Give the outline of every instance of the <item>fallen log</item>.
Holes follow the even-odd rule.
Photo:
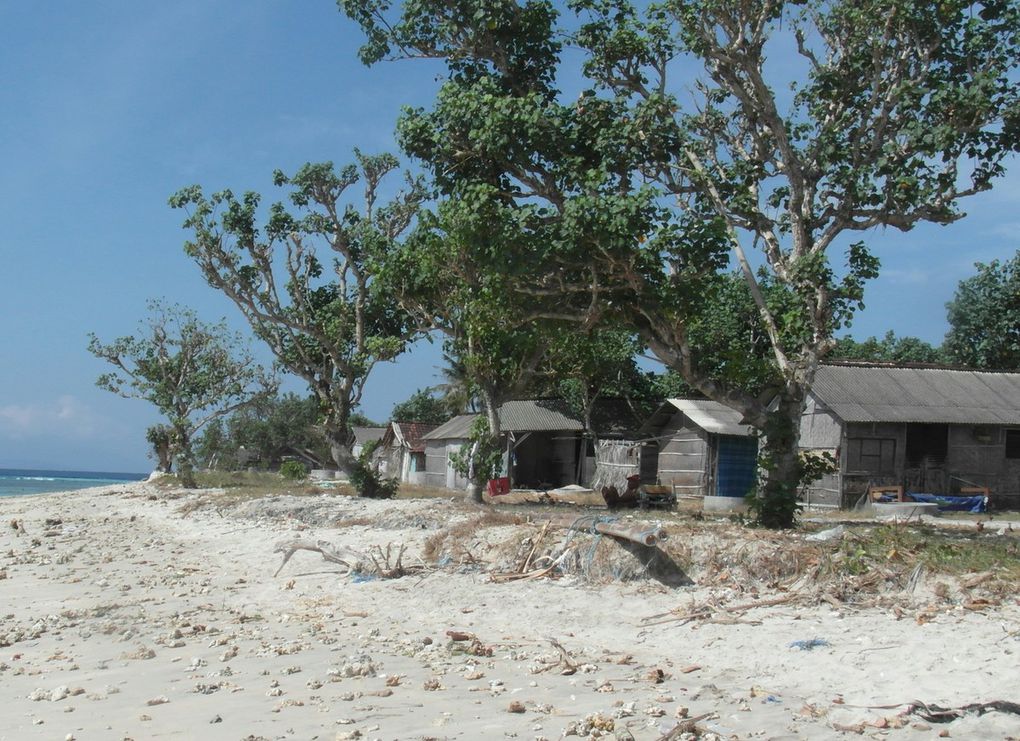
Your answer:
[[[649,547],[655,546],[658,540],[656,531],[650,530],[636,526],[627,527],[614,523],[603,523],[599,522],[594,525],[594,530],[599,533],[632,542]]]

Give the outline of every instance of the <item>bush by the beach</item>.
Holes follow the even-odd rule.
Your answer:
[[[307,471],[304,465],[298,461],[290,460],[282,463],[279,470],[280,474],[283,478],[296,481],[306,478]]]

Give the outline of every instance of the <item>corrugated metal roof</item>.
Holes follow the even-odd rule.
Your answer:
[[[669,399],[667,402],[686,415],[693,422],[706,431],[710,433],[748,437],[752,435],[754,431],[751,426],[743,423],[741,413],[721,403],[709,400],[687,399]]]
[[[1020,424],[1020,373],[997,373],[963,370],[904,368],[848,365],[824,365],[818,370],[812,390],[816,398],[843,420],[849,422],[882,422],[964,424]]]
[[[567,405],[561,400],[512,400],[504,403],[499,410],[501,428],[507,432],[572,431],[583,431],[583,424],[571,414]]]
[[[433,440],[468,439],[471,425],[478,415],[476,414],[466,414],[457,416],[423,436],[424,440],[428,441]]]
[[[501,431],[514,433],[529,432],[583,431],[583,423],[572,416],[566,403],[561,400],[541,400],[513,400],[505,402],[500,408],[499,412]],[[459,415],[425,436],[425,440],[452,439],[466,439],[469,435],[470,426],[477,415]]]
[[[386,432],[387,427],[376,427],[354,426],[352,428],[355,436],[356,444],[363,444],[376,440],[381,440]]]

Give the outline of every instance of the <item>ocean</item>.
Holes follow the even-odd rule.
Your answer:
[[[28,495],[71,490],[137,481],[147,478],[147,474],[139,474],[104,472],[60,471],[24,469],[0,469],[0,497]]]

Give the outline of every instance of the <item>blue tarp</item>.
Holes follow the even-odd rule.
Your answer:
[[[984,496],[950,496],[908,492],[907,498],[917,502],[928,503],[936,503],[940,511],[960,511],[976,513],[986,512],[987,498]]]

